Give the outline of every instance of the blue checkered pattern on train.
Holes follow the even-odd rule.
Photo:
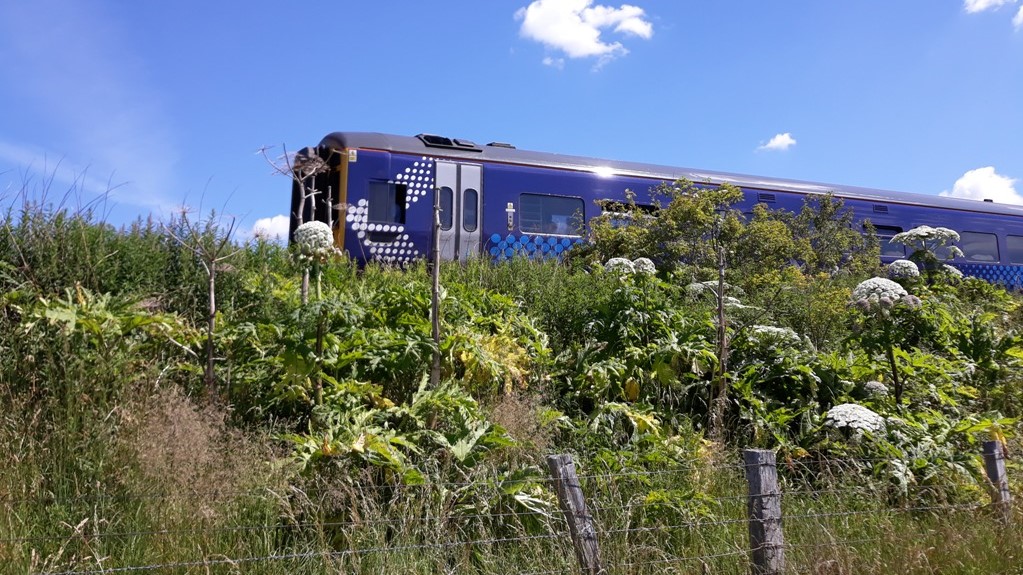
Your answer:
[[[966,275],[983,279],[991,283],[1001,284],[1011,289],[1023,289],[1023,266],[1017,265],[985,264],[957,264],[954,265]]]
[[[501,261],[516,257],[527,257],[531,259],[561,259],[562,255],[575,245],[582,243],[582,239],[539,235],[521,235],[509,234],[505,236],[495,233],[490,237],[486,248],[493,259],[497,261]]]

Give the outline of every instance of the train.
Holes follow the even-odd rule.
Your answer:
[[[1023,288],[1023,207],[984,201],[829,184],[523,150],[504,142],[481,143],[431,134],[407,136],[365,132],[334,132],[324,137],[317,146],[303,149],[294,158],[291,210],[291,234],[303,222],[319,219],[332,227],[336,247],[360,262],[376,261],[402,264],[432,255],[435,193],[440,199],[440,259],[453,260],[483,257],[499,260],[516,257],[557,258],[584,241],[585,223],[612,205],[627,202],[627,189],[640,197],[660,183],[686,179],[706,187],[729,183],[742,189],[745,198],[733,207],[749,213],[756,203],[794,212],[801,209],[808,194],[829,194],[842,199],[858,224],[870,221],[880,241],[883,263],[907,257],[904,246],[889,241],[894,235],[922,225],[955,229],[963,255],[949,262],[965,274],[1017,289]]]

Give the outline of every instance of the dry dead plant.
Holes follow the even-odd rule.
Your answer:
[[[221,510],[240,494],[280,488],[287,483],[284,476],[271,471],[280,467],[272,464],[278,457],[268,446],[272,443],[266,438],[232,428],[227,421],[228,413],[224,407],[215,403],[200,406],[176,387],[161,389],[142,406],[138,417],[126,418],[132,422],[124,435],[129,450],[138,467],[139,479],[145,491],[158,493],[198,517],[214,519]]]

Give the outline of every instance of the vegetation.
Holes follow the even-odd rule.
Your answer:
[[[1002,572],[1019,561],[1004,552],[1023,543],[1021,529],[970,514],[988,498],[977,442],[996,437],[1014,453],[1016,422],[1023,408],[1019,297],[996,286],[946,273],[899,273],[881,282],[876,238],[855,232],[839,199],[814,197],[798,215],[775,213],[760,205],[747,217],[731,209],[738,192],[679,183],[660,189],[664,201],[655,215],[630,203],[591,223],[590,242],[562,264],[521,260],[442,265],[442,384],[431,388],[430,280],[425,264],[404,269],[354,264],[314,246],[297,254],[259,239],[239,245],[215,218],[141,221],[117,231],[91,213],[29,203],[8,210],[0,225],[0,490],[0,572],[67,572],[164,565],[162,572],[536,572],[574,569],[543,457],[560,451],[573,453],[602,531],[602,554],[613,572],[746,572],[743,489],[737,450],[755,446],[776,450],[785,487],[792,572]],[[721,401],[721,434],[709,442],[715,400]],[[944,255],[917,252],[916,261],[937,263]],[[312,266],[313,293],[302,288],[306,266]]]

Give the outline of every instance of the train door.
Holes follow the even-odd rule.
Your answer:
[[[480,165],[441,161],[436,161],[436,193],[440,194],[441,213],[440,240],[441,259],[449,260],[464,260],[480,253],[481,245],[481,237],[482,173]]]

